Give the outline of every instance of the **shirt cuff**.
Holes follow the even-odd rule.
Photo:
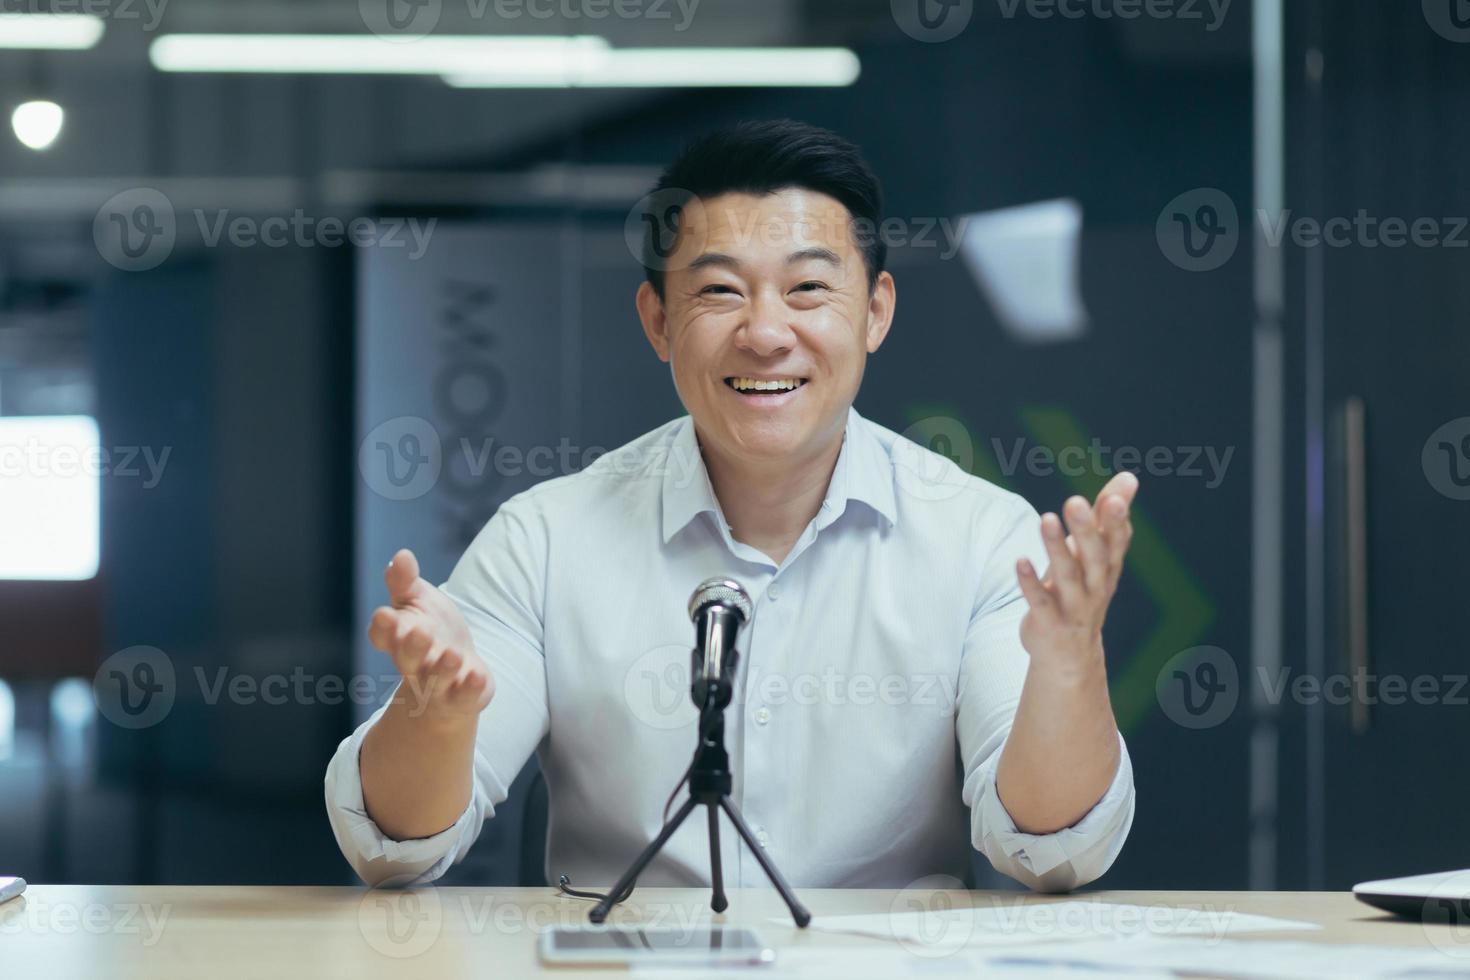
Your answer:
[[[403,886],[438,879],[454,864],[464,840],[474,836],[475,808],[473,799],[451,827],[430,837],[400,841],[386,836],[366,812],[359,766],[362,741],[376,720],[376,715],[341,742],[328,767],[325,782],[325,795],[330,822],[339,847],[362,879],[371,886]]]
[[[1024,872],[1018,877],[1046,890],[1068,890],[1096,879],[1110,867],[1119,852],[1131,826],[1134,809],[1134,790],[1131,763],[1122,735],[1118,735],[1120,754],[1115,775],[1106,793],[1076,824],[1049,834],[1029,834],[1020,831],[999,797],[996,779],[999,751],[985,767],[977,808],[981,833],[977,846],[1004,873]],[[1054,873],[1069,866],[1071,873]]]

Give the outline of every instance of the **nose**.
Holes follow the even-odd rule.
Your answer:
[[[760,290],[749,307],[749,315],[737,333],[736,342],[737,347],[758,357],[764,358],[790,351],[795,344],[796,336],[789,322],[787,305],[767,290]]]

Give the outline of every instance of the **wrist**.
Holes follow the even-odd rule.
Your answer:
[[[396,724],[436,740],[468,738],[472,740],[477,728],[479,711],[451,710],[431,696],[429,691],[405,681],[393,698],[385,714],[392,715]]]
[[[1106,664],[1104,648],[1100,636],[1077,647],[1043,652],[1041,656],[1032,655],[1027,673],[1058,683],[1071,685],[1084,684],[1100,680],[1106,685]]]

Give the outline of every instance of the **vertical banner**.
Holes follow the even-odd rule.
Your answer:
[[[495,226],[434,224],[423,249],[363,248],[357,258],[357,463],[354,582],[355,672],[373,679],[393,677],[392,662],[366,642],[366,625],[374,609],[386,601],[382,571],[397,548],[412,548],[428,581],[442,584],[469,543],[504,500],[551,475],[529,464],[561,446],[568,430],[559,412],[563,380],[560,235],[556,225]],[[354,696],[357,719],[364,720],[392,686],[375,682],[373,704]]]

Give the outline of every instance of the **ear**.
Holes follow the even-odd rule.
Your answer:
[[[661,361],[668,362],[670,358],[670,339],[668,335],[668,322],[663,303],[651,284],[645,280],[640,286],[637,292],[635,302],[645,334]]]
[[[885,271],[880,274],[873,288],[869,303],[866,348],[869,354],[877,351],[886,337],[891,326],[896,306],[896,284],[890,272]]]

